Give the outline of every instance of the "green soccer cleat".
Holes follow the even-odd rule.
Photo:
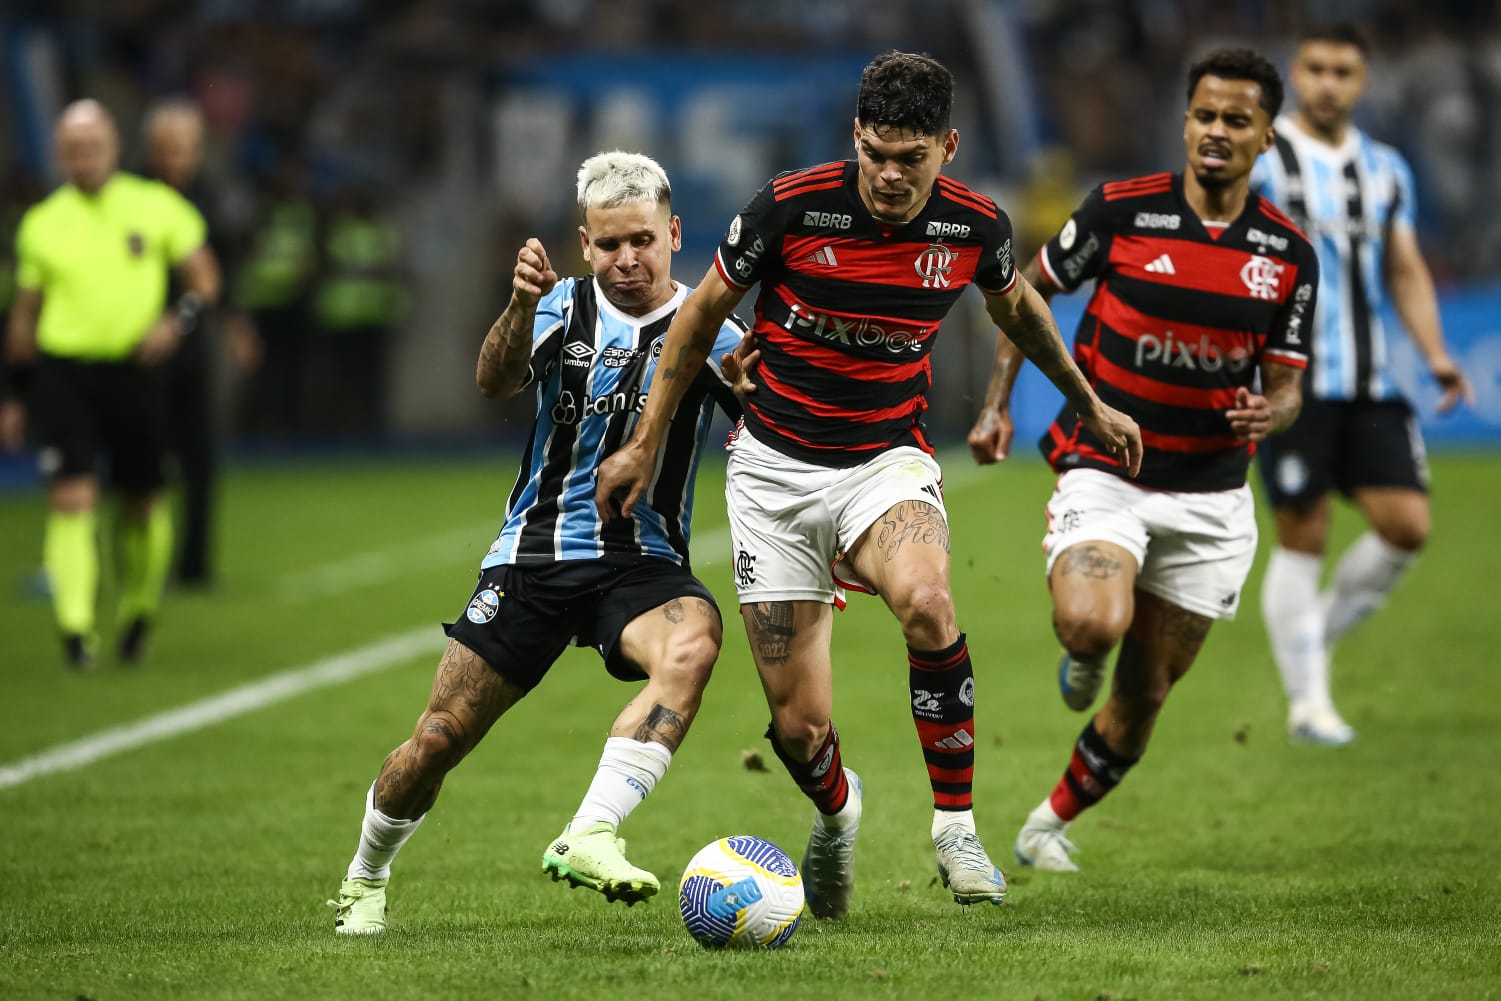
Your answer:
[[[631,864],[624,856],[626,841],[616,836],[615,828],[607,822],[596,822],[575,833],[568,828],[548,847],[542,858],[542,871],[550,874],[554,881],[566,880],[574,887],[583,886],[599,892],[609,901],[623,901],[629,906],[652,897],[659,891],[660,885],[656,876]]]
[[[386,890],[388,879],[351,878],[343,881],[337,901],[328,901],[336,910],[334,925],[336,933],[347,935],[375,935],[385,931],[387,920]]]

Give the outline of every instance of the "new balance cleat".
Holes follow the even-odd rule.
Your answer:
[[[951,891],[956,902],[962,905],[987,902],[998,905],[1003,902],[1006,891],[1005,879],[1000,870],[994,866],[976,834],[961,825],[956,824],[947,828],[934,838],[939,874],[942,884]]]
[[[1064,827],[1027,824],[1019,832],[1014,848],[1014,856],[1020,865],[1044,871],[1061,872],[1078,872],[1079,868],[1070,856],[1076,849],[1072,842],[1064,836]]]
[[[1354,742],[1356,733],[1340,716],[1332,706],[1325,705],[1306,709],[1296,708],[1290,712],[1288,724],[1289,738],[1292,742],[1331,747],[1344,746]]]
[[[342,881],[338,901],[327,901],[336,909],[334,925],[336,933],[348,935],[373,935],[382,933],[386,929],[387,919],[386,890],[388,879],[349,878]]]
[[[1065,651],[1059,664],[1058,673],[1059,690],[1063,700],[1069,709],[1079,712],[1087,710],[1096,699],[1102,686],[1106,670],[1106,664],[1103,658],[1095,664],[1078,661]]]
[[[832,825],[823,813],[815,811],[815,818],[801,865],[805,898],[811,913],[819,919],[842,919],[847,914],[854,884],[853,869],[853,853],[862,807],[861,781],[856,773],[846,767],[844,771],[849,787],[849,799],[840,816],[843,821],[839,826]]]
[[[654,896],[661,888],[656,876],[631,864],[624,856],[626,841],[616,836],[615,827],[602,821],[587,826],[576,832],[567,827],[545,852],[542,859],[542,871],[550,874],[554,881],[566,881],[573,887],[585,887],[599,892],[609,901],[623,901],[629,906]]]

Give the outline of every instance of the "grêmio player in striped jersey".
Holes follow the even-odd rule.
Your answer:
[[[942,319],[969,283],[983,290],[989,315],[1061,389],[1104,448],[1133,470],[1141,454],[1135,423],[1099,401],[1069,356],[1046,305],[1013,268],[1010,221],[992,200],[940,174],[959,144],[949,123],[954,81],[945,67],[927,56],[889,51],[865,67],[853,130],[856,158],[777,176],[732,221],[709,272],[671,324],[658,383],[631,441],[601,465],[596,498],[600,510],[630,516],[650,479],[668,420],[714,345],[717,329],[753,283],[761,283],[752,342],[732,362],[759,360],[754,387],[741,379],[746,419],[731,444],[726,486],[740,608],[772,717],[771,746],[817,811],[802,869],[810,908],[821,919],[845,916],[853,884],[853,846],[861,809],[859,779],[842,765],[838,733],[832,724],[832,607],[847,586],[880,594],[900,623],[907,647],[910,703],[934,798],[932,833],[940,876],[959,904],[1002,901],[1006,884],[975,833],[972,805],[975,679],[964,634],[958,629],[949,583],[949,536],[937,468],[921,422],[931,378],[930,355]]]
[[[1093,191],[1026,270],[1046,297],[1093,279],[1096,285],[1075,337],[1074,355],[1102,398],[1139,421],[1145,454],[1138,478],[1127,479],[1117,458],[1066,410],[1046,432],[1040,447],[1060,476],[1049,504],[1045,548],[1055,631],[1065,652],[1058,674],[1063,699],[1076,712],[1090,708],[1103,682],[1109,651],[1121,644],[1109,700],[1079,736],[1069,766],[1050,795],[1029,816],[1014,846],[1018,862],[1054,871],[1076,871],[1064,832],[1071,820],[1114,788],[1142,755],[1170,687],[1190,669],[1214,620],[1233,618],[1256,551],[1257,532],[1247,470],[1256,443],[1296,418],[1318,286],[1318,262],[1308,241],[1282,212],[1249,190],[1251,166],[1273,143],[1272,122],[1282,101],[1282,83],[1273,65],[1249,49],[1220,49],[1190,67],[1185,122],[1186,170],[1107,183]],[[1006,407],[1022,354],[1002,336],[986,402],[969,440],[976,459],[984,464],[1005,457],[1011,433]]]

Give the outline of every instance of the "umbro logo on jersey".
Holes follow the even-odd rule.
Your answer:
[[[826,245],[815,252],[806,256],[804,260],[817,264],[832,268],[837,267],[838,263],[832,245]]]
[[[1176,274],[1176,269],[1169,255],[1163,254],[1145,266],[1145,270],[1149,272],[1172,275]]]
[[[574,341],[564,346],[562,350],[564,365],[575,367],[589,367],[597,351],[592,344],[581,341]]]

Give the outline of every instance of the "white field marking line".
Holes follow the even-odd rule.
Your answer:
[[[55,747],[0,767],[0,789],[11,788],[42,776],[81,768],[99,760],[201,729],[317,689],[341,684],[392,667],[417,655],[438,651],[445,641],[436,628],[430,625],[390,636],[361,648],[331,656],[303,667],[281,672],[210,697]]]
[[[420,653],[435,652],[443,645],[432,626],[423,626],[302,667],[284,671],[187,705],[65,744],[0,767],[0,790],[14,787],[41,776],[78,769],[98,760],[210,726],[323,687],[336,685],[389,668]],[[318,567],[287,579],[322,580],[326,588],[336,575],[342,581],[351,573],[385,571],[396,572],[402,553],[421,552],[431,558],[432,550],[474,538],[476,533],[456,530],[400,547],[366,553]],[[707,566],[723,560],[730,536],[728,526],[719,526],[698,536],[698,543],[711,554],[698,562]],[[977,468],[945,480],[946,489],[960,490],[982,481]],[[342,589],[364,586],[344,584]]]

